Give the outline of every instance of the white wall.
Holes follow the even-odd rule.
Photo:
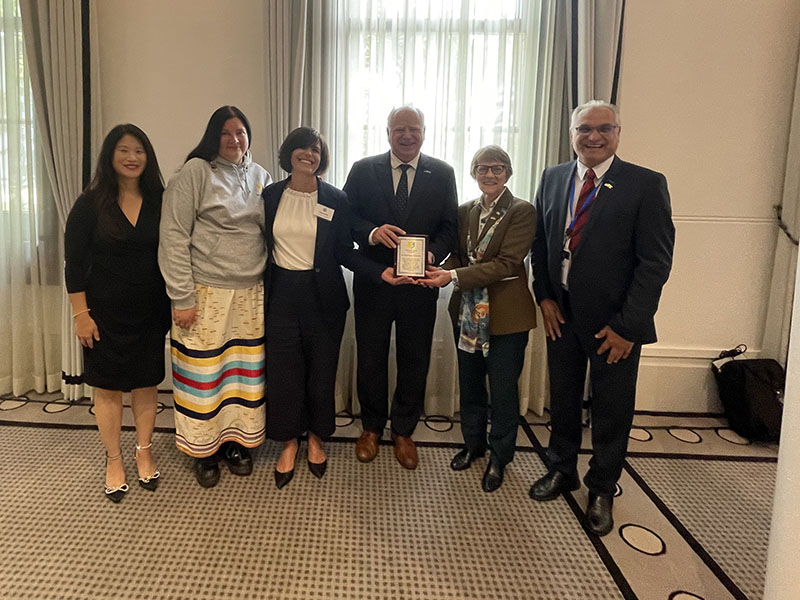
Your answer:
[[[169,179],[200,139],[212,112],[221,105],[230,104],[238,106],[247,116],[253,131],[252,150],[255,162],[265,162],[267,154],[264,134],[266,130],[265,63],[263,48],[263,2],[259,0],[238,0],[234,2],[214,0],[103,0],[97,3],[102,113],[105,132],[120,122],[132,122],[145,130],[154,145],[165,180]]]
[[[707,411],[720,410],[708,360],[722,349],[745,343],[755,353],[760,352],[776,235],[772,206],[780,202],[800,34],[800,3],[795,0],[764,0],[757,3],[740,0],[671,0],[667,2],[628,0],[626,7],[619,103],[623,125],[619,155],[667,174],[677,232],[674,271],[665,289],[657,319],[659,342],[643,351],[638,409]]]
[[[800,32],[800,3],[795,0],[671,0],[667,2],[628,0],[626,12],[619,102],[623,121],[620,156],[665,173],[669,181],[677,230],[675,265],[657,316],[660,342],[644,350],[640,375],[639,410],[719,411],[716,389],[710,378],[709,359],[720,350],[744,342],[757,353],[760,349],[775,237],[771,206],[780,200],[788,128]],[[236,104],[249,116],[254,133],[253,154],[261,162],[274,150],[265,148],[266,113],[263,43],[263,3],[259,0],[228,2],[204,0],[105,0],[97,3],[104,129],[128,120],[145,128],[153,142],[167,178],[199,139],[212,110],[223,104]]]

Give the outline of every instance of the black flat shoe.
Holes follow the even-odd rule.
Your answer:
[[[576,472],[571,475],[567,475],[559,471],[552,470],[534,483],[529,492],[530,497],[538,501],[549,501],[559,497],[562,493],[576,490],[580,488],[580,481]]]
[[[249,451],[241,445],[235,442],[225,442],[220,449],[219,454],[222,459],[227,465],[231,473],[241,476],[247,476],[251,474],[253,469],[253,463]]]
[[[482,490],[488,493],[495,491],[500,488],[503,482],[504,474],[504,468],[495,457],[491,455],[486,469],[483,476],[482,483]]]
[[[612,513],[613,503],[613,496],[599,495],[590,492],[588,505],[586,510],[585,525],[590,532],[598,536],[604,536],[612,530],[614,525]]]
[[[485,450],[478,451],[474,451],[464,448],[453,457],[450,464],[450,468],[455,471],[467,470],[476,459],[481,458],[485,455]]]
[[[320,463],[313,463],[309,460],[307,463],[310,471],[316,478],[321,479],[325,475],[327,467],[327,459]]]
[[[211,457],[199,458],[195,460],[194,467],[194,472],[198,483],[205,488],[210,488],[216,486],[220,478],[220,472],[218,463],[216,457],[212,456]]]
[[[293,479],[294,473],[294,469],[290,470],[289,472],[283,473],[280,472],[276,469],[274,473],[275,482],[278,489],[282,489],[284,487]]]

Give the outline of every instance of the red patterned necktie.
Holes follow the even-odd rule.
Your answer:
[[[573,224],[569,242],[569,249],[571,253],[579,242],[582,232],[583,227],[588,219],[589,212],[589,208],[581,213],[583,206],[590,194],[595,189],[595,174],[592,169],[588,169],[585,176],[585,181],[581,189],[574,214],[578,215]]]

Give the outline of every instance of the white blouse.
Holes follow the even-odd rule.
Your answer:
[[[309,193],[296,191],[286,186],[282,195],[277,211],[273,226],[274,251],[273,259],[277,266],[289,270],[311,270],[314,266],[314,257],[317,227],[317,218],[314,213],[317,205],[318,191]]]

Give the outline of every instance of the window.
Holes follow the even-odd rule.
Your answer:
[[[387,150],[386,117],[391,107],[409,103],[424,111],[426,119],[426,139],[422,152],[444,160],[455,168],[461,202],[478,197],[479,189],[468,173],[472,155],[482,146],[493,143],[502,146],[510,155],[516,172],[509,185],[522,197],[529,195],[532,181],[539,175],[531,173],[534,140],[533,113],[538,46],[538,27],[534,27],[538,3],[527,0],[423,0],[402,2],[395,0],[338,0],[335,93],[338,102],[344,100],[343,119],[335,119],[338,156],[333,175],[334,182],[342,184],[353,161]]]
[[[31,271],[40,260],[51,266],[58,264],[57,253],[53,252],[57,238],[57,219],[41,154],[37,141],[32,91],[25,61],[22,25],[18,0],[0,0],[0,245],[7,260],[22,261],[22,264],[8,264],[3,279],[7,283],[11,273],[18,273],[24,267],[26,283],[31,283]],[[43,253],[40,242],[44,240],[51,241],[50,252]],[[38,253],[37,261],[33,261],[32,253]]]

